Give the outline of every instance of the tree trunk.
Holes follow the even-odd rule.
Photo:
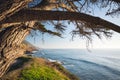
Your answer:
[[[29,29],[22,25],[19,25],[15,26],[9,27],[4,30],[0,33],[0,77],[2,77],[2,76],[7,70],[10,65],[15,59],[23,54],[24,50],[20,49],[19,46],[24,39],[27,34],[29,33],[30,29]]]

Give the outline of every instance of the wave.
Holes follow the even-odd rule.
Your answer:
[[[120,75],[120,71],[113,68],[112,68],[106,64],[107,65],[100,64],[93,62],[85,60],[79,59],[67,58],[68,59],[74,61],[74,62],[79,61],[80,64],[81,62],[90,66],[94,67],[98,67],[98,71],[99,69],[100,68],[101,68],[113,74]]]
[[[45,58],[50,60],[51,61],[55,61],[55,62],[57,61],[61,63],[63,63],[61,64],[71,72],[75,74],[76,76],[80,77],[80,80],[120,80],[120,58],[116,58],[117,52],[115,56],[111,55],[107,54],[109,55],[101,55],[95,54],[97,55],[89,54],[82,54],[82,53],[81,51],[81,55],[79,51],[75,52],[76,50],[72,52],[73,51],[63,51],[65,50],[58,52],[60,51],[56,50],[52,51],[45,51],[45,54],[39,54],[36,56],[42,55],[42,57],[46,57]],[[102,52],[100,53],[105,53],[103,52]]]
[[[61,61],[48,58],[47,60],[51,62],[56,62],[60,64],[63,64],[63,62],[61,62]]]

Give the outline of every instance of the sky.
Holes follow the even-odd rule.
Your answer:
[[[70,40],[72,39],[70,32],[75,26],[71,25],[69,25],[67,29],[69,29],[64,33],[64,37],[63,35],[64,38],[62,38],[51,36],[47,34],[46,33],[42,39],[42,35],[39,34],[38,36],[32,37],[29,36],[25,39],[34,45],[40,48],[55,49],[60,49],[58,48],[65,49],[72,49],[70,48],[77,49],[84,49],[82,48],[86,49],[86,40],[84,40],[79,37],[74,38],[74,40]],[[101,40],[96,37],[93,38],[92,44],[90,44],[88,48],[93,49],[104,49],[102,48],[107,49],[120,49],[120,34],[115,32],[113,32],[113,34],[111,38],[109,39],[104,38]],[[96,16],[111,22],[120,26],[120,16],[115,16],[113,17],[109,16],[105,16],[105,11],[96,9],[94,12],[95,13],[94,16]],[[52,26],[50,25],[45,25],[49,28]],[[44,42],[43,40],[44,37]]]

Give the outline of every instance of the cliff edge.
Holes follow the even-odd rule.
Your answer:
[[[7,75],[5,75],[0,79],[3,80],[79,80],[76,76],[72,74],[68,71],[62,66],[59,64],[55,62],[50,62],[47,60],[46,59],[27,56],[23,56],[23,57],[18,58],[16,61],[10,68],[6,74]]]

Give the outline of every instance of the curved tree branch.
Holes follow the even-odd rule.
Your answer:
[[[20,10],[25,7],[28,3],[32,1],[33,0],[1,0],[0,3],[0,21],[1,21],[12,15]]]
[[[14,15],[10,17],[4,22],[2,22],[3,24],[1,25],[4,25],[10,23],[24,22],[29,21],[48,20],[75,20],[75,21],[79,20],[85,22],[87,22],[93,24],[97,26],[102,26],[103,28],[107,28],[117,32],[120,33],[120,26],[117,25],[107,21],[98,17],[95,17],[87,14],[75,12],[71,12],[57,11],[49,11],[33,10],[24,10],[20,11]]]

